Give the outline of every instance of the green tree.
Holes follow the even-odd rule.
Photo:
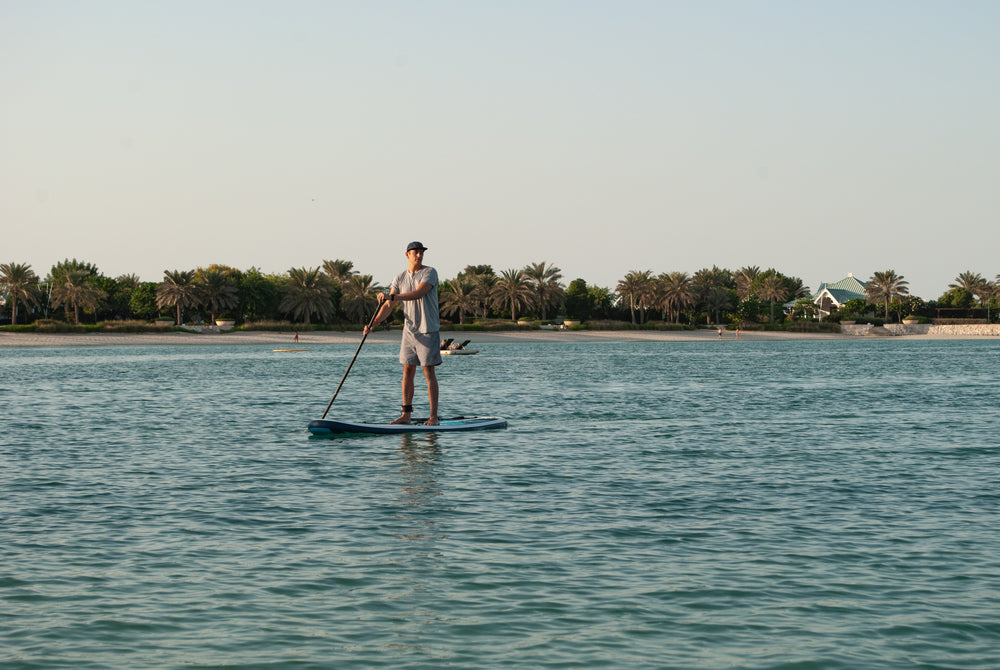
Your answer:
[[[758,322],[763,309],[763,304],[759,298],[755,295],[751,295],[748,298],[739,302],[736,308],[736,315],[739,321],[740,325]]]
[[[888,321],[889,313],[889,305],[893,298],[902,297],[909,294],[908,282],[901,275],[897,275],[895,271],[891,270],[875,272],[866,284],[866,292],[871,301],[884,303],[885,311],[885,317]]]
[[[195,270],[182,271],[174,270],[164,272],[164,280],[156,287],[156,303],[159,308],[172,307],[176,309],[176,325],[182,325],[182,309],[195,307],[201,304],[201,288],[195,281]]]
[[[97,266],[91,263],[73,259],[66,259],[52,266],[45,282],[58,283],[59,279],[70,272],[82,271],[92,276],[97,276],[99,273]]]
[[[98,274],[88,277],[88,283],[100,293],[101,297],[95,308],[95,318],[98,322],[102,320],[125,319],[130,313],[128,306],[129,298],[129,290],[120,284],[116,279],[108,277],[102,274]]]
[[[721,312],[732,308],[733,303],[734,291],[720,286],[716,286],[711,289],[704,300],[704,304],[707,310],[709,319],[711,319],[711,314],[715,312],[715,323],[722,324]]]
[[[475,275],[497,276],[492,266],[488,264],[482,264],[480,265],[467,265],[463,271],[457,275],[458,277],[468,279]]]
[[[474,313],[477,306],[477,302],[474,293],[474,286],[471,282],[458,279],[443,282],[440,291],[441,313],[450,316],[457,314],[460,324],[464,324],[464,316],[468,313]]]
[[[264,274],[259,268],[251,267],[236,281],[239,299],[236,309],[237,315],[245,321],[252,321],[271,320],[279,318],[279,306],[281,302],[281,291],[287,278],[271,274]]]
[[[61,273],[57,281],[52,288],[53,307],[68,306],[73,307],[74,323],[79,324],[79,316],[80,308],[89,309],[96,309],[102,297],[102,292],[90,283],[91,275],[87,270],[77,270],[66,273]]]
[[[650,270],[638,271],[633,270],[626,274],[617,284],[616,289],[628,302],[632,325],[636,324],[636,310],[639,309],[642,317],[644,317],[644,310],[652,301],[655,297],[655,283]]]
[[[138,276],[134,274],[117,275],[114,279],[108,279],[103,283],[98,283],[97,286],[107,294],[104,302],[102,319],[111,318],[136,318],[136,313],[131,309],[132,296],[142,283]]]
[[[11,263],[0,264],[0,293],[5,293],[11,301],[12,309],[12,324],[17,324],[17,312],[18,300],[27,305],[39,306],[41,299],[41,293],[39,289],[39,279],[29,264]]]
[[[334,307],[330,293],[330,283],[326,276],[321,274],[319,267],[313,269],[301,268],[291,268],[288,272],[288,277],[282,290],[282,298],[279,308],[282,312],[290,314],[294,320],[301,319],[305,325],[309,325],[312,313],[316,313],[321,321],[328,321],[333,317]]]
[[[510,269],[502,271],[493,288],[491,299],[494,305],[500,309],[510,308],[511,320],[516,322],[518,310],[527,308],[532,305],[534,293],[523,270],[515,269]]]
[[[563,306],[565,301],[565,292],[559,281],[562,277],[560,269],[543,261],[539,263],[532,263],[525,267],[524,271],[529,284],[534,292],[534,303],[540,310],[542,320],[547,319],[547,307],[551,306],[557,308]]]
[[[322,266],[324,274],[330,279],[330,281],[344,289],[353,277],[359,274],[353,267],[353,262],[339,259],[333,260],[324,260]]]
[[[44,282],[49,286],[50,298],[56,286],[65,282],[68,275],[73,272],[83,272],[92,277],[99,276],[99,271],[95,264],[74,259],[66,259],[52,266],[49,273]],[[72,305],[68,302],[61,302],[64,309],[64,318],[69,321],[69,310]],[[59,305],[54,304],[49,305],[54,308]]]
[[[593,311],[589,289],[584,279],[580,278],[576,278],[569,283],[565,293],[565,303],[567,314],[571,319],[588,320],[592,317]]]
[[[199,269],[196,273],[196,282],[201,286],[201,297],[202,303],[210,312],[211,324],[215,323],[216,315],[234,308],[239,304],[239,293],[232,277],[232,273],[218,267],[212,267],[208,269]]]
[[[728,296],[728,290],[735,290],[736,286],[731,271],[714,266],[710,269],[702,269],[696,272],[692,278],[692,283],[695,296],[695,304],[705,307],[706,313],[706,323],[710,325],[712,312],[716,312],[716,321],[719,322],[720,314],[722,309],[728,309],[732,302],[732,297]],[[721,289],[727,291],[725,299],[717,289]]]
[[[156,291],[157,284],[154,282],[143,282],[130,292],[129,299],[129,310],[130,314],[137,318],[149,320],[156,318],[159,313]]]
[[[378,304],[377,294],[383,291],[383,287],[376,285],[372,275],[352,275],[346,287],[342,299],[343,308],[349,319],[356,323],[366,323],[369,313],[373,313]]]
[[[762,273],[758,266],[746,266],[737,271],[735,277],[737,295],[741,301],[745,301],[753,295],[752,287],[755,279]]]
[[[961,309],[969,309],[975,306],[975,299],[972,293],[967,289],[961,286],[955,286],[945,293],[938,299],[938,303],[946,307]]]
[[[983,275],[969,271],[965,271],[957,277],[955,283],[949,284],[949,288],[963,288],[973,295],[978,299],[980,307],[986,307],[988,301],[992,298],[993,286]]]
[[[788,290],[780,275],[775,274],[765,279],[761,284],[759,295],[761,299],[770,301],[770,322],[774,324],[774,307],[776,301],[785,302],[788,294]]]
[[[975,273],[971,271],[966,271],[959,274],[955,281],[947,286],[951,289],[960,287],[965,289],[975,295],[987,281],[980,273]]]
[[[464,270],[457,275],[456,280],[470,283],[472,287],[471,295],[476,305],[473,314],[485,319],[493,302],[493,291],[498,279],[491,265],[467,265]]]
[[[695,300],[695,293],[691,277],[685,272],[675,271],[669,273],[661,279],[662,285],[662,296],[674,323],[678,323],[681,310],[693,304]]]

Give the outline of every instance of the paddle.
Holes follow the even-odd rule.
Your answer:
[[[381,308],[381,302],[376,308],[370,320],[357,349],[340,382],[334,394],[323,413],[321,419],[325,418],[345,381],[367,337],[367,331],[371,329]]]

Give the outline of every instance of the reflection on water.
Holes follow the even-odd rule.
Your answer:
[[[439,444],[439,435],[435,433],[411,434],[407,433],[400,436],[399,459],[401,482],[400,491],[396,500],[399,511],[396,518],[408,528],[401,534],[401,538],[413,542],[421,542],[444,538],[437,531],[438,525],[432,504],[443,494],[438,477],[438,472],[441,466],[442,454]]]

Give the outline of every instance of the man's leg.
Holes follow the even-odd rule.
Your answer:
[[[430,414],[426,425],[439,425],[438,412],[438,383],[436,377],[435,366],[424,366],[423,370],[427,385],[427,389],[430,406]],[[411,378],[411,398],[413,391],[412,376]]]
[[[402,403],[404,408],[412,408],[413,394],[414,396],[414,384],[416,365],[404,365],[403,369],[402,388]],[[410,424],[412,409],[409,412],[404,409],[401,413],[400,417],[390,423],[397,424]]]

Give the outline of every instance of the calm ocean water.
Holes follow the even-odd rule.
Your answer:
[[[310,437],[304,426],[322,413],[357,345],[308,345],[309,352],[279,353],[258,346],[0,348],[0,668],[30,668],[939,668],[996,669],[1000,654],[1000,341],[836,341],[481,345],[478,356],[447,358],[440,370],[442,414],[500,414],[511,421],[508,430],[421,436]],[[395,345],[368,344],[331,410],[331,417],[390,419],[399,408],[399,373]],[[427,408],[422,378],[417,378],[417,409]]]

